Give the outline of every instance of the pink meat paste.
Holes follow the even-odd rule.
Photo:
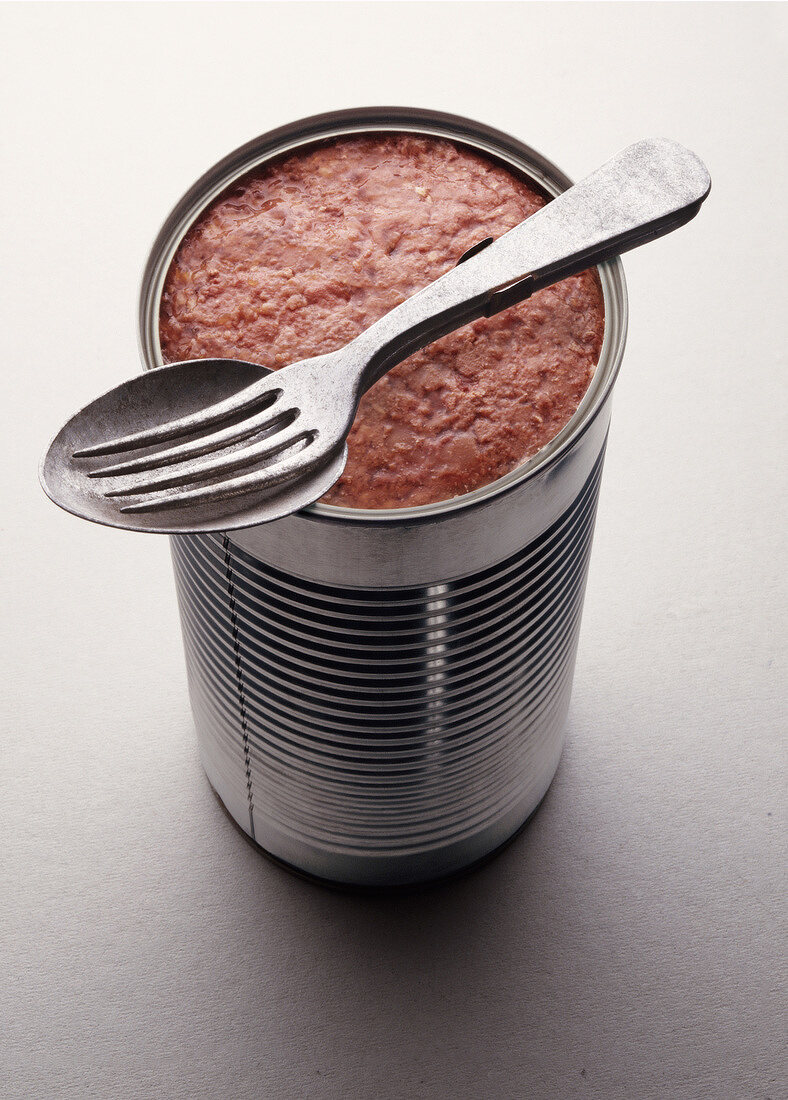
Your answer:
[[[189,230],[168,271],[160,312],[160,341],[165,362],[194,358],[228,357],[254,361],[274,369],[342,346],[400,302],[450,269],[468,248],[488,236],[498,237],[545,204],[546,199],[501,165],[447,141],[396,134],[343,139],[282,158],[231,186]],[[346,472],[322,500],[331,504],[374,509],[422,505],[455,497],[500,478],[540,450],[571,418],[589,385],[599,356],[604,330],[603,298],[595,270],[569,278],[490,319],[479,320],[417,352],[385,376],[363,397],[349,440]]]

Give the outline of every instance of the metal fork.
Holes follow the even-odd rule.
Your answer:
[[[306,496],[311,475],[325,493],[325,468],[332,463],[339,477],[343,464],[337,462],[362,395],[392,367],[431,342],[480,317],[494,315],[548,285],[678,228],[696,214],[710,189],[709,173],[697,156],[672,141],[651,139],[635,143],[496,241],[485,240],[467,252],[455,268],[408,299],[340,350],[294,363],[201,410],[147,429],[74,450],[72,458],[78,461],[118,455],[118,461],[86,470],[90,480],[117,479],[102,495],[115,499],[120,512],[129,515],[177,509],[217,508],[225,518],[234,498],[267,494],[302,478]]]

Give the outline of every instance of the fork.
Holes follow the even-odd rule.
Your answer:
[[[193,414],[72,452],[75,460],[117,455],[120,460],[87,471],[89,479],[122,479],[103,494],[116,499],[122,514],[219,505],[225,510],[233,498],[266,493],[319,472],[336,459],[351,428],[361,396],[387,371],[427,344],[482,316],[492,316],[547,286],[678,228],[696,215],[710,188],[709,174],[698,157],[675,142],[649,138],[629,146],[587,178],[572,187],[494,242],[491,237],[469,249],[454,268],[403,302],[341,349],[294,363]]]

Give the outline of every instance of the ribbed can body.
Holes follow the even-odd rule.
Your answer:
[[[605,338],[595,376],[574,418],[539,455],[492,485],[451,501],[415,508],[366,511],[317,505],[275,522],[230,533],[173,537],[172,550],[185,645],[190,693],[203,765],[212,785],[233,818],[265,851],[302,873],[349,886],[394,886],[418,883],[452,874],[488,856],[513,836],[539,804],[554,776],[562,747],[612,394],[626,335],[626,294],[620,262],[598,267],[605,303]],[[154,243],[143,278],[139,313],[141,352],[146,368],[161,365],[157,318],[168,265],[194,220],[228,184],[280,154],[345,134],[404,131],[450,139],[503,162],[549,196],[562,192],[571,182],[552,163],[514,138],[464,118],[409,108],[364,108],[301,120],[255,139],[210,169],[175,206]]]
[[[311,874],[336,881],[372,884],[412,883],[455,871],[500,846],[540,803],[558,765],[569,698],[602,461],[602,455],[565,514],[536,540],[498,564],[455,582],[389,590],[318,585],[264,565],[220,534],[174,538],[172,542],[191,693],[203,763],[215,789],[242,827],[267,851]]]

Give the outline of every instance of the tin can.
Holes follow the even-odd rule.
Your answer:
[[[492,484],[452,500],[420,507],[370,511],[317,504],[276,522],[230,533],[171,538],[192,705],[203,766],[215,791],[234,820],[264,851],[295,870],[329,882],[358,886],[403,886],[451,875],[481,861],[511,839],[540,803],[553,779],[562,750],[611,401],[626,336],[626,289],[618,260],[599,267],[605,305],[605,335],[599,363],[585,399],[568,425],[534,459]],[[155,241],[143,277],[139,310],[140,351],[147,369],[162,364],[157,322],[164,279],[179,242],[202,211],[235,180],[274,157],[335,137],[392,130],[449,139],[499,161],[552,197],[568,187],[571,181],[544,157],[509,136],[464,118],[408,108],[368,108],[316,116],[265,134],[232,153],[203,176],[174,208]]]

